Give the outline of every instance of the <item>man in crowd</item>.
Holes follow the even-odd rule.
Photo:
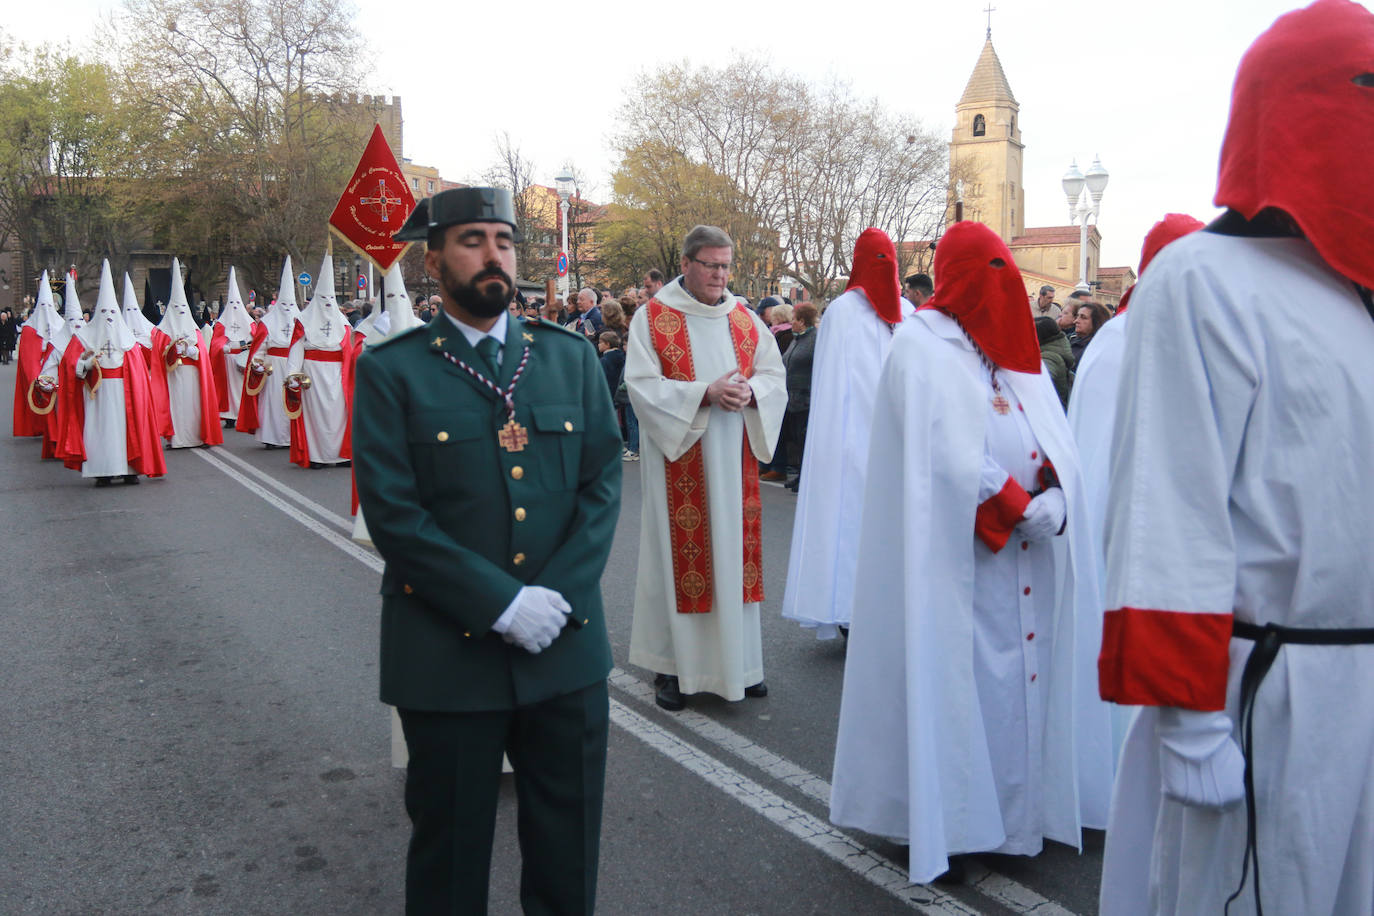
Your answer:
[[[1037,299],[1033,305],[1032,310],[1033,317],[1047,317],[1057,320],[1062,310],[1058,304],[1054,302],[1054,287],[1045,285],[1040,288]]]
[[[604,327],[601,309],[597,303],[597,294],[595,290],[589,287],[584,287],[578,292],[576,300],[576,313],[569,319],[568,326],[594,342]]]
[[[599,589],[620,507],[619,434],[595,348],[556,325],[510,321],[505,310],[515,291],[517,233],[511,194],[503,189],[462,187],[420,202],[396,238],[426,241],[425,269],[441,288],[442,310],[429,324],[368,347],[358,365],[354,430],[358,493],[373,541],[387,563],[382,580],[381,700],[399,708],[409,754],[405,801],[414,827],[407,862],[407,914],[485,913],[503,750],[514,764],[522,867],[520,900],[526,913],[591,914],[594,910],[609,710],[606,678],[613,664]]]
[[[1350,154],[1374,143],[1374,14],[1349,0],[1321,0],[1278,19],[1249,49],[1238,66],[1214,202],[1227,211],[1211,225],[1169,245],[1143,274],[1131,299],[1112,452],[1107,599],[1100,671],[1103,698],[1144,707],[1126,738],[1104,858],[1101,910],[1106,916],[1223,912],[1286,914],[1369,913],[1374,882],[1374,581],[1368,557],[1368,528],[1374,505],[1367,458],[1374,450],[1374,187],[1367,179],[1367,156]],[[1301,303],[1307,320],[1294,324],[1292,303]]]
[[[898,332],[879,378],[858,547],[852,626],[846,661],[831,801],[832,822],[909,843],[911,880],[959,879],[962,853],[1038,854],[1047,838],[1081,848],[1081,826],[1105,827],[1113,768],[1108,707],[1097,698],[1092,672],[1102,625],[1076,455],[1059,399],[1045,374],[1021,276],[1002,240],[987,225],[965,221],[948,229],[935,252],[936,293]]]
[[[662,288],[630,325],[625,374],[629,397],[640,423],[643,491],[640,547],[629,661],[656,672],[657,704],[672,711],[684,708],[683,695],[706,691],[732,701],[765,695],[759,610],[763,598],[761,556],[761,510],[757,464],[773,457],[786,403],[784,368],[768,329],[756,315],[738,303],[727,287],[733,255],[733,240],[719,228],[699,225],[688,234],[682,246],[682,275]]]
[[[921,308],[933,293],[933,281],[926,273],[916,273],[906,277],[904,281],[904,292],[906,300],[915,308]]]
[[[659,270],[655,268],[650,270],[643,276],[643,288],[645,299],[641,301],[641,305],[658,294],[659,290],[663,287],[665,280],[663,273]]]
[[[899,294],[896,249],[889,237],[878,228],[865,229],[856,243],[848,288],[827,309],[815,344],[805,468],[801,474],[782,613],[825,640],[850,627],[858,538],[868,462],[868,450],[879,376],[897,328],[913,313],[912,305]]]

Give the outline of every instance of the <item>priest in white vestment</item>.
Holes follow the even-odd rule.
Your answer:
[[[872,227],[863,232],[856,243],[849,283],[845,292],[826,307],[817,337],[811,387],[810,415],[791,544],[782,614],[828,640],[850,624],[873,407],[877,393],[879,374],[898,326],[913,313],[913,306],[901,296],[895,246],[883,231]]]
[[[235,268],[231,266],[228,274],[226,301],[214,323],[210,346],[210,356],[218,394],[219,415],[226,427],[234,427],[242,395],[244,376],[253,329],[253,320],[245,308],[237,281]]]
[[[1097,698],[1093,675],[1102,627],[1078,461],[1058,397],[1043,367],[1021,277],[1005,244],[983,224],[962,221],[948,229],[935,251],[935,295],[898,330],[879,382],[873,420],[850,639],[846,663],[831,799],[831,821],[909,844],[911,881],[923,883],[963,868],[951,855],[986,851],[1034,856],[1047,838],[1081,848],[1081,826],[1104,826],[1112,773],[1109,707]]]
[[[1374,584],[1369,555],[1369,524],[1374,508],[1368,468],[1374,442],[1374,198],[1364,152],[1374,145],[1374,15],[1348,0],[1320,0],[1282,17],[1246,51],[1236,76],[1215,201],[1229,210],[1211,225],[1168,246],[1144,274],[1132,297],[1112,449],[1113,484],[1107,512],[1107,606],[1100,673],[1104,698],[1144,706],[1125,740],[1106,844],[1100,904],[1104,916],[1166,916],[1208,913],[1331,916],[1374,913]]]
[[[108,260],[103,262],[99,296],[91,322],[74,334],[61,363],[62,433],[59,450],[65,465],[96,481],[96,486],[107,486],[118,477],[126,484],[137,484],[139,474],[155,477],[165,474],[162,442],[155,427],[148,372],[139,344],[125,324],[115,293]]]
[[[314,296],[300,314],[293,329],[287,362],[284,394],[291,425],[291,461],[303,467],[319,467],[346,463],[351,460],[350,422],[351,418],[351,379],[355,353],[352,328],[338,308],[334,287],[332,254],[325,254]]]
[[[164,390],[171,423],[170,448],[181,448],[223,444],[223,437],[217,414],[218,398],[211,371],[208,347],[193,317],[185,292],[179,262],[174,258],[172,264],[171,290],[166,310],[152,333],[153,349],[152,384],[158,390],[157,399]]]
[[[239,432],[251,433],[268,449],[286,447],[291,443],[290,421],[284,398],[284,384],[287,374],[287,359],[299,310],[296,303],[295,282],[291,259],[287,255],[283,266],[277,295],[254,329],[236,427]]]
[[[709,691],[731,701],[765,694],[759,609],[762,600],[761,527],[757,461],[769,462],[777,443],[787,399],[784,368],[767,326],[727,290],[734,245],[728,235],[715,227],[698,226],[683,241],[682,273],[636,313],[629,330],[624,381],[640,424],[643,491],[641,533],[629,661],[655,672],[658,705],[674,710],[683,708],[683,695]]]

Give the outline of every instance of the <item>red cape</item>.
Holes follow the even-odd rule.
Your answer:
[[[166,469],[162,443],[155,425],[148,370],[139,345],[124,353],[125,423],[126,451],[128,463],[135,473],[151,477],[164,476]],[[84,344],[75,337],[69,343],[59,367],[59,398],[60,432],[58,450],[65,466],[79,471],[86,458],[84,439],[84,421],[86,394],[89,389],[88,379],[77,378],[75,370],[76,363],[84,350]]]
[[[24,327],[20,333],[14,397],[13,435],[17,437],[30,437],[43,435],[45,427],[44,417],[33,412],[28,403],[28,394],[33,382],[38,376],[50,347],[32,327]]]
[[[358,353],[361,348],[358,342],[362,337],[349,329],[339,343],[343,356],[341,368],[342,384],[345,401],[346,421],[339,454],[343,458],[351,459],[351,418],[354,370]],[[299,466],[308,468],[310,463],[307,433],[302,410],[290,423],[291,439],[290,460]],[[291,343],[292,348],[304,338],[304,327],[298,319],[293,328]],[[282,394],[287,400],[287,406],[291,410],[291,394],[285,387]],[[303,393],[297,393],[294,398],[303,401]]]
[[[171,419],[167,373],[170,368],[176,366],[178,358],[173,348],[171,338],[159,329],[155,328],[150,332],[155,356],[152,373],[152,386],[154,390],[154,407],[158,414],[159,433],[169,439],[174,433]],[[199,397],[202,411],[200,437],[203,443],[209,445],[219,445],[223,443],[222,429],[217,408],[217,390],[211,373],[209,355],[202,336],[197,334],[197,370],[200,383]],[[166,418],[160,415],[165,406]]]
[[[257,407],[258,395],[249,393],[251,371],[246,370],[235,427],[238,432],[255,433],[261,424]],[[268,336],[268,330],[263,322],[257,321],[253,326],[248,362],[250,368]]]
[[[225,359],[225,351],[228,340],[222,324],[214,323],[209,351],[211,367],[217,394],[218,412],[227,412],[230,408],[229,400],[230,390],[228,379],[228,372]]]

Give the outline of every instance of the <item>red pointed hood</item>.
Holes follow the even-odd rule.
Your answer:
[[[874,310],[889,324],[901,323],[900,286],[895,246],[887,234],[876,228],[869,228],[863,231],[856,242],[850,276],[846,291],[857,288],[862,289]]]
[[[1202,222],[1187,214],[1169,213],[1154,225],[1148,233],[1144,241],[1137,276],[1143,276],[1146,268],[1159,252],[1170,243],[1205,226]],[[1118,314],[1127,310],[1135,283],[1125,292],[1117,310]]]
[[[934,295],[921,307],[938,309],[955,318],[987,358],[1002,369],[1035,374],[1041,372],[1041,355],[1022,277],[1005,243],[987,225],[964,220],[951,226],[937,244],[934,259],[935,283]]]
[[[1283,15],[1248,49],[1240,64],[1233,90],[1230,119],[1221,152],[1216,204],[1236,210],[1249,220],[1266,207],[1278,208],[1290,215],[1327,263],[1344,276],[1367,287],[1374,287],[1374,185],[1368,178],[1368,151],[1374,148],[1374,14],[1350,0],[1318,0],[1306,8]]]

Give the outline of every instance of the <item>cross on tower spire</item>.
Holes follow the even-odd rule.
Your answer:
[[[989,41],[991,37],[991,13],[997,10],[990,3],[983,11],[988,15],[987,30],[986,36]]]

